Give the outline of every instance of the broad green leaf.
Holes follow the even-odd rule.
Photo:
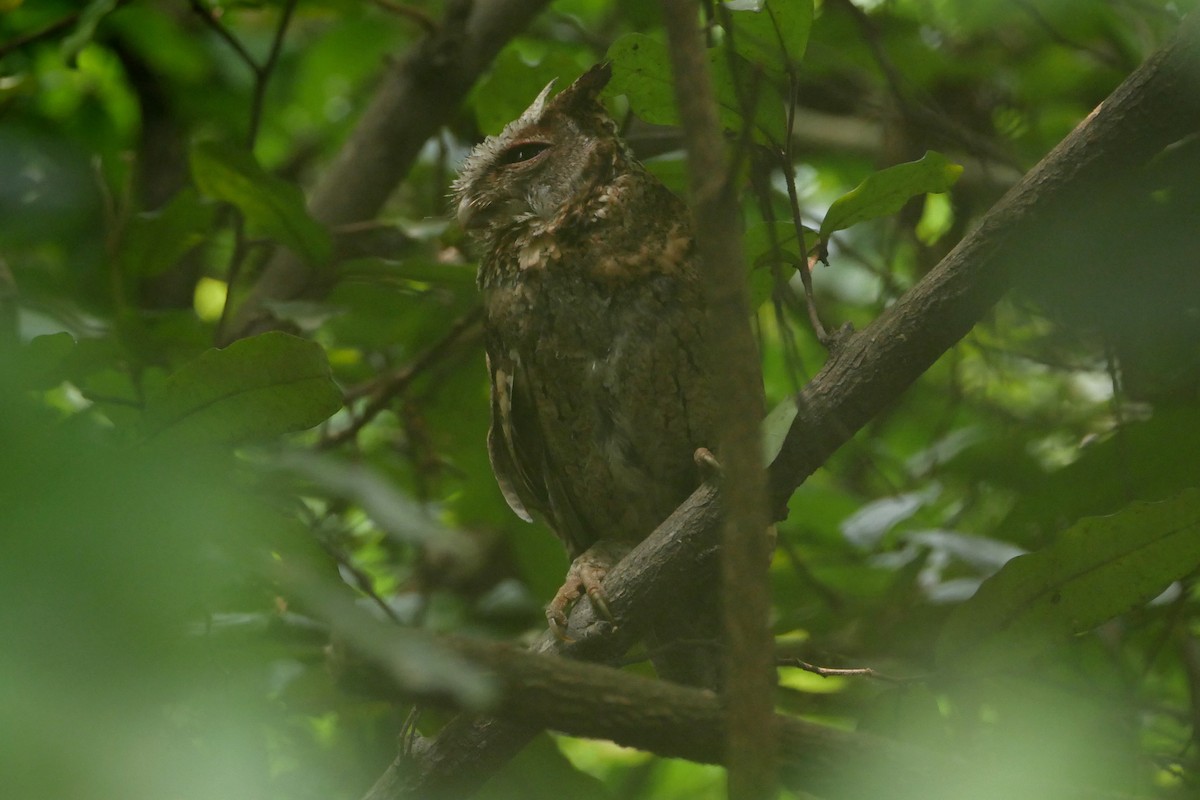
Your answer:
[[[936,648],[939,664],[948,669],[975,672],[1004,670],[1035,656],[1045,648],[1143,604],[1160,594],[1169,584],[1200,567],[1200,490],[1189,489],[1168,500],[1155,503],[1135,502],[1111,516],[1082,519],[1046,549],[1011,560],[950,616]]]
[[[563,89],[586,68],[569,49],[556,47],[543,54],[536,65],[532,65],[522,56],[520,42],[512,42],[497,56],[490,71],[471,92],[471,103],[479,130],[488,135],[499,133],[507,123],[516,118],[551,80],[556,81],[554,92]]]
[[[733,44],[737,52],[750,61],[778,73],[784,72],[798,64],[805,52],[813,19],[813,3],[809,0],[733,0],[724,4],[731,12]]]
[[[210,442],[238,442],[262,439],[312,427],[329,417],[342,406],[341,394],[332,379],[324,350],[314,342],[275,331],[235,342],[226,348],[209,350],[168,377],[162,385],[147,393],[143,425],[147,437],[165,436]]]
[[[1190,404],[1177,407],[1156,408],[1151,419],[1127,423],[1114,435],[1091,442],[1074,462],[1047,475],[1041,467],[1034,465],[1014,479],[1011,488],[1021,492],[1021,500],[1003,521],[1002,526],[1014,539],[1020,536],[1038,536],[1043,532],[1054,530],[1083,517],[1114,513],[1124,505],[1124,496],[1145,500],[1164,500],[1189,487],[1200,485],[1200,460],[1194,456],[1200,446],[1200,416]],[[970,469],[995,474],[999,464],[970,463]]]
[[[848,228],[860,222],[896,213],[910,198],[921,194],[947,191],[961,175],[962,167],[950,162],[941,154],[930,150],[920,160],[896,165],[877,172],[867,178],[857,187],[834,202],[828,210],[820,229],[821,240],[826,242],[832,233]]]
[[[216,213],[216,206],[201,199],[195,191],[185,189],[179,193],[165,206],[157,211],[138,215],[131,220],[124,233],[117,255],[123,274],[130,276],[148,277],[160,274],[176,264],[183,255],[202,242],[209,231]]]
[[[209,141],[196,143],[191,149],[191,166],[194,180],[199,190],[210,197],[231,203],[243,213],[249,223],[293,250],[312,264],[320,265],[328,261],[332,252],[329,233],[308,214],[302,192],[294,185],[266,172],[248,152],[228,144]]]
[[[619,38],[609,49],[608,56],[613,65],[613,76],[609,87],[612,92],[626,95],[635,114],[647,122],[664,125],[680,125],[680,120],[676,104],[669,55],[665,43],[644,34],[632,33]],[[718,48],[708,52],[708,61],[717,101],[719,121],[724,128],[738,131],[743,125],[743,110],[727,54]],[[755,88],[757,96],[752,122],[761,135],[776,143],[782,143],[787,135],[782,102],[769,82],[761,80]]]
[[[744,236],[744,245],[748,263],[753,267],[768,265],[778,258],[782,262],[794,268],[805,261],[800,252],[800,243],[797,238],[794,224],[789,221],[776,221],[771,223],[761,222],[748,226]],[[804,227],[805,245],[811,247],[817,240],[817,231]]]
[[[634,113],[646,122],[663,125],[679,125],[680,121],[675,99],[668,54],[665,44],[644,34],[632,33],[621,37],[610,47],[607,55],[612,62],[612,77],[608,88],[612,92],[626,96]]]

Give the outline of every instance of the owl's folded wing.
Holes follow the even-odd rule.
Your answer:
[[[489,457],[501,491],[510,507],[523,520],[532,521],[532,511],[541,514],[563,542],[572,558],[587,549],[596,539],[586,529],[577,508],[577,503],[564,484],[561,472],[551,462],[525,367],[512,358],[489,352],[488,367],[492,379],[491,422],[488,435]]]

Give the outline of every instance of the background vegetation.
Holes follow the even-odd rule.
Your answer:
[[[488,409],[471,257],[447,212],[446,189],[465,150],[518,114],[550,78],[567,81],[607,55],[616,71],[610,99],[632,146],[681,195],[686,184],[656,3],[583,0],[499,3],[491,19],[462,2],[0,0],[0,632],[0,767],[11,797],[362,798],[409,737],[433,737],[454,709],[495,710],[507,688],[430,632],[528,643],[545,628],[541,609],[567,568],[555,537],[512,516],[492,480],[484,446]],[[1199,141],[1193,134],[1146,154],[1109,153],[1126,172],[1048,211],[1018,248],[1013,290],[909,388],[876,398],[883,410],[791,495],[771,571],[781,712],[810,721],[901,741],[930,764],[919,797],[1193,796],[1200,717],[1200,413]],[[869,325],[923,278],[1018,180],[1177,30],[1191,3],[1134,0],[820,2],[707,4],[724,121],[740,165],[747,255],[769,407],[768,446],[777,448],[797,409],[791,399],[828,358],[804,304],[805,253],[827,244],[828,266],[813,267],[814,308],[828,330]],[[487,780],[480,797],[687,798],[723,796],[720,768],[545,732]],[[867,784],[795,781],[788,791],[851,796]],[[883,677],[819,677],[796,664],[872,668]],[[910,161],[920,164],[874,178],[848,200],[837,201],[879,170]],[[370,129],[403,133],[364,149]],[[626,671],[650,674],[635,652]],[[799,244],[793,210],[808,228]]]

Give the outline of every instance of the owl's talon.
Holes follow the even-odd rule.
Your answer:
[[[565,609],[555,608],[553,601],[550,607],[547,608],[546,615],[549,627],[556,638],[565,643],[571,643],[575,640],[567,634],[567,620]]]
[[[588,589],[587,593],[590,600],[597,613],[607,621],[615,624],[615,621],[607,603],[607,600],[601,587],[598,586]]]

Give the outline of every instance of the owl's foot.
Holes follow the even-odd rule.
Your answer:
[[[614,622],[602,584],[608,572],[631,549],[628,543],[611,540],[603,540],[595,543],[572,562],[564,582],[547,608],[546,615],[551,631],[562,641],[572,641],[567,632],[567,614],[577,599],[586,594],[598,614],[610,622]]]

